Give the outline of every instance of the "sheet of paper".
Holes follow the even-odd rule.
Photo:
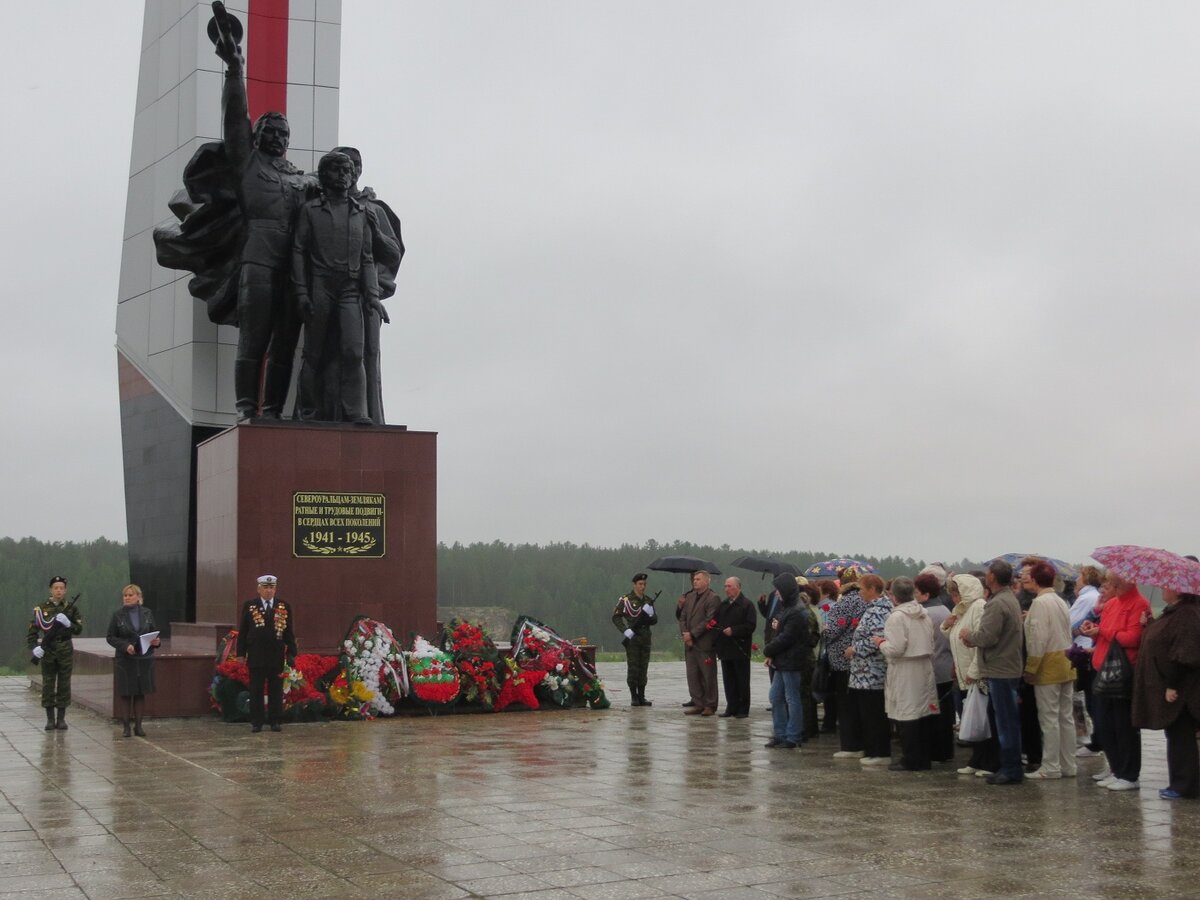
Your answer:
[[[155,631],[144,634],[140,636],[140,653],[143,655],[147,654],[151,647],[151,642],[157,638],[160,632]]]

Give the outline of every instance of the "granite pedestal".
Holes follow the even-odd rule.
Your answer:
[[[406,643],[411,632],[432,636],[436,621],[436,433],[409,431],[402,427],[257,422],[235,426],[198,445],[197,461],[197,622],[237,622],[242,602],[254,596],[257,575],[269,573],[279,577],[278,596],[293,605],[297,640],[302,652],[335,652],[355,615],[363,614],[388,623],[399,641]],[[372,547],[355,555],[340,554],[336,545],[312,545],[309,526],[299,527],[297,494],[348,495],[382,495],[383,524]],[[310,543],[311,552],[330,550],[330,556],[306,556],[301,543]]]

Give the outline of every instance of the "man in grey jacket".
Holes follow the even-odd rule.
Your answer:
[[[995,716],[1001,763],[1000,770],[987,778],[988,784],[1019,784],[1025,779],[1021,761],[1021,733],[1018,694],[1023,669],[1022,646],[1023,633],[1020,606],[1011,588],[1013,571],[1010,563],[995,559],[990,565],[984,578],[989,594],[979,625],[972,634],[963,629],[959,636],[965,645],[979,649],[979,666],[981,675],[987,679],[989,697]]]

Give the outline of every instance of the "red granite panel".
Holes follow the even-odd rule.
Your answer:
[[[402,640],[413,630],[432,635],[436,619],[436,435],[391,428],[308,426],[289,423],[240,425],[218,436],[235,442],[238,472],[236,498],[226,514],[237,521],[231,531],[235,545],[232,587],[229,583],[227,559],[211,552],[217,541],[201,528],[197,551],[197,617],[219,621],[235,617],[241,603],[253,595],[256,576],[269,572],[280,577],[279,596],[294,604],[298,643],[307,651],[335,649],[352,618],[359,613],[385,620]],[[386,494],[386,554],[382,559],[293,557],[292,503],[296,491],[345,492],[377,492]],[[206,500],[215,506],[229,503],[218,478],[199,481],[198,493],[217,488]],[[201,446],[202,458],[208,451],[227,452],[223,442],[216,439]]]

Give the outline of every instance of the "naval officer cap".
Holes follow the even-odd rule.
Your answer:
[[[257,584],[264,585],[273,586],[277,584],[277,577],[273,575],[268,574],[259,576],[257,580]]]

